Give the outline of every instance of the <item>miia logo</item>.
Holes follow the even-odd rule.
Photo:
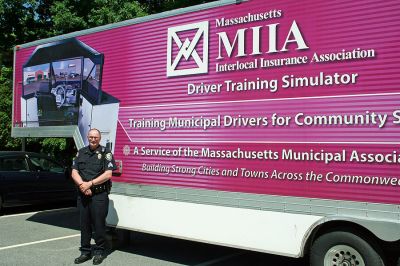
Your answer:
[[[305,41],[297,23],[294,19],[286,36],[285,40],[281,45],[278,40],[279,23],[271,24],[263,26],[258,26],[247,28],[242,28],[237,30],[234,38],[229,38],[227,32],[219,32],[215,34],[218,36],[218,55],[217,60],[223,60],[225,55],[230,58],[231,56],[240,57],[259,55],[263,53],[272,53],[285,52],[289,50],[289,45],[293,43],[290,49],[300,50],[304,50],[309,48]],[[167,77],[208,73],[208,21],[205,22],[195,23],[182,26],[174,27],[168,29],[167,64]],[[190,41],[188,37],[183,41],[178,37],[178,33],[189,30],[196,30],[195,36]],[[179,64],[183,60],[190,60],[191,58],[196,63],[194,68],[177,69]],[[252,37],[251,49],[246,47],[246,40]],[[262,31],[267,31],[266,38],[262,39],[261,35],[266,36]],[[266,47],[265,51],[262,51],[262,45]],[[177,47],[178,51],[174,51]],[[173,54],[176,57],[173,59]],[[232,53],[236,51],[235,55]],[[200,52],[198,49],[202,49]],[[197,44],[202,43],[202,45]]]
[[[266,25],[266,27],[259,26],[255,27],[239,29],[236,33],[234,40],[231,43],[226,32],[221,32],[217,33],[219,41],[218,42],[219,44],[218,55],[217,59],[223,59],[223,51],[225,51],[229,58],[231,56],[235,46],[237,47],[237,52],[236,57],[241,57],[249,55],[259,55],[263,53],[261,50],[261,45],[264,41],[260,39],[261,32],[263,28],[268,31],[268,39],[266,39],[267,47],[268,48],[265,53],[272,53],[283,52],[288,51],[288,45],[291,43],[296,43],[297,47],[296,50],[303,50],[309,48],[305,42],[300,30],[296,22],[297,21],[293,21],[290,28],[288,33],[287,33],[285,41],[280,48],[278,45],[277,36],[279,23]],[[250,32],[252,35],[252,48],[250,54],[246,53],[245,46],[245,41]]]

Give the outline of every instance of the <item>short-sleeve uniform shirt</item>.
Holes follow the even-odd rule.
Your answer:
[[[93,151],[87,146],[79,150],[77,155],[73,161],[72,169],[74,169],[78,171],[82,178],[86,181],[92,180],[100,175],[106,170],[115,170],[116,166],[114,158],[111,151],[100,145]]]

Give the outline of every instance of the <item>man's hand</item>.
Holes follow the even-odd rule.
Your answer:
[[[92,183],[91,181],[89,182],[82,182],[79,187],[80,191],[86,195],[86,191],[90,190],[91,185],[92,187]]]
[[[92,191],[89,189],[87,190],[83,193],[87,196],[92,196]]]

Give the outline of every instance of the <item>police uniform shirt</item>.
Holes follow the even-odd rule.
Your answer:
[[[112,153],[107,149],[100,145],[94,150],[90,150],[89,145],[79,150],[78,153],[73,162],[72,168],[78,171],[84,181],[89,181],[101,175],[104,171],[109,170],[116,170],[116,165]]]

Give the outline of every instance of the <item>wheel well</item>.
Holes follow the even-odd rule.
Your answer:
[[[383,256],[385,253],[382,248],[386,245],[386,242],[381,240],[377,237],[370,231],[364,227],[354,222],[346,221],[340,220],[342,221],[329,221],[322,224],[316,227],[312,232],[304,248],[304,254],[308,254],[309,251],[312,245],[317,238],[327,233],[337,231],[343,231],[351,233],[360,237],[367,241],[372,245],[375,250]]]

